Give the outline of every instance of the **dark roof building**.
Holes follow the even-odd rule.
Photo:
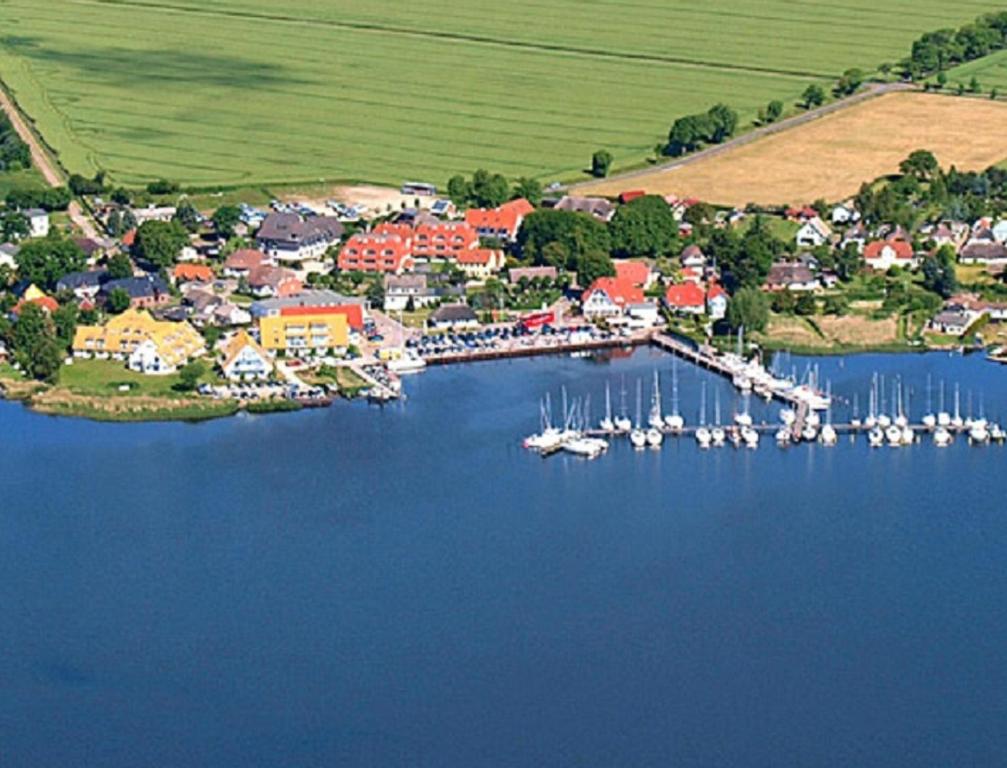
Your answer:
[[[256,235],[257,245],[267,255],[282,261],[300,261],[319,258],[333,245],[339,242],[344,232],[343,226],[336,218],[321,216],[310,217],[306,219],[295,213],[281,213],[275,212],[268,215],[260,227]]]

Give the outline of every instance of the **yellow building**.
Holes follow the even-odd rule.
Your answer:
[[[121,314],[113,317],[103,326],[77,326],[72,346],[75,357],[91,357],[123,359],[127,361],[130,368],[145,373],[170,373],[190,360],[205,353],[205,344],[202,336],[187,322],[157,321],[145,310],[129,309]]]
[[[297,355],[315,352],[321,353],[334,348],[346,348],[349,343],[349,324],[345,308],[341,307],[286,307],[277,313],[259,318],[260,336],[262,347],[270,351],[282,351],[286,353]]]

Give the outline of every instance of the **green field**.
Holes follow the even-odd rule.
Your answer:
[[[972,77],[976,77],[983,92],[988,94],[994,88],[998,91],[1001,98],[1007,95],[1007,51],[1000,51],[991,55],[949,70],[947,74],[948,89],[955,89],[959,83],[968,87]]]
[[[793,103],[810,81],[830,82],[847,66],[871,67],[901,58],[919,32],[964,22],[999,5],[993,2],[948,3],[943,0],[853,0],[847,3],[725,0],[696,4],[678,0],[517,0],[505,4],[483,0],[446,0],[431,8],[397,0],[301,0],[297,3],[251,0],[0,0],[0,76],[69,170],[89,174],[102,167],[117,181],[135,184],[159,177],[201,186],[356,180],[398,183],[407,177],[442,182],[454,173],[485,167],[513,176],[528,174],[547,180],[575,176],[596,148],[608,148],[620,164],[639,162],[664,138],[673,119],[722,101],[737,109],[746,123],[771,98]]]

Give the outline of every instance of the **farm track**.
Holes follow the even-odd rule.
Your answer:
[[[19,110],[4,88],[0,87],[0,106],[7,115],[15,129],[23,141],[28,144],[33,162],[40,172],[47,184],[51,187],[63,186],[65,175],[42,145],[37,136],[24,119]],[[71,221],[80,229],[84,236],[93,239],[99,239],[99,234],[94,224],[77,201],[73,199],[67,209]]]
[[[434,41],[462,42],[544,53],[556,53],[619,61],[670,64],[728,72],[822,79],[834,77],[834,73],[711,62],[691,58],[578,46],[554,45],[456,32],[434,32],[405,26],[367,22],[309,19],[284,14],[203,9],[169,3],[138,3],[127,0],[72,0],[77,4],[121,7],[147,11],[154,10],[198,16],[238,19],[248,21],[265,21],[301,25],[319,26],[345,30],[381,33]]]
[[[668,162],[632,171],[613,175],[602,180],[594,180],[576,183],[568,187],[569,191],[574,191],[622,182],[629,182],[639,178],[649,177],[714,158],[767,137],[785,132],[872,99],[891,93],[919,90],[914,85],[903,83],[889,83],[885,84],[873,84],[857,94],[802,113],[769,125],[760,127],[728,141]]]

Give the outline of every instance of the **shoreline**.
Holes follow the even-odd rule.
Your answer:
[[[178,397],[81,395],[61,386],[0,376],[0,399],[11,402],[20,402],[25,408],[41,415],[85,420],[104,423],[136,424],[141,423],[199,423],[238,416],[243,413],[251,415],[265,415],[297,412],[315,406],[292,400],[242,402],[234,400],[216,400],[179,393]],[[984,348],[935,346],[880,345],[841,349],[775,345],[759,342],[760,350],[772,353],[785,351],[804,357],[850,357],[874,354],[891,355],[945,353],[968,355],[984,352]],[[494,353],[490,352],[461,359],[430,360],[429,367],[457,366],[461,364],[572,355],[579,352],[594,353],[609,349],[649,347],[660,349],[649,336],[645,339],[626,339],[617,344],[580,345],[576,348],[557,350],[528,350],[518,354]],[[337,396],[348,401],[363,399],[359,390]]]

